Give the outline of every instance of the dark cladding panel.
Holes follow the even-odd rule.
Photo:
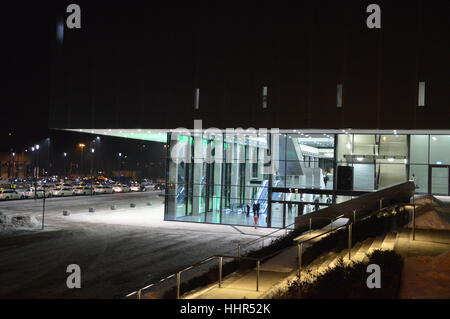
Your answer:
[[[77,127],[82,124],[82,127],[93,127],[92,97],[96,93],[92,91],[93,80],[92,77],[92,49],[89,37],[89,28],[83,28],[79,30],[68,30],[66,27],[63,52],[64,66],[65,71],[64,76],[66,78],[65,105],[68,115],[68,123],[69,127]]]
[[[426,129],[430,127],[439,128],[449,128],[450,102],[450,35],[449,2],[441,0],[433,1],[433,5],[429,6],[423,3],[419,6],[421,13],[421,23],[420,25],[423,29],[418,38],[419,44],[419,68],[418,75],[419,81],[425,81],[425,106],[417,109],[417,127]],[[414,93],[417,95],[417,86]],[[415,103],[417,106],[417,97]]]
[[[252,116],[251,110],[252,100],[252,82],[255,60],[255,53],[253,49],[254,34],[252,23],[252,14],[247,8],[230,13],[231,10],[227,11],[227,15],[226,26],[227,32],[224,37],[225,67],[225,76],[224,90],[225,94],[224,107],[220,121],[221,127],[245,127],[251,122]],[[211,114],[208,109],[208,114]]]
[[[378,127],[379,117],[379,104],[380,92],[378,88],[379,83],[377,79],[379,76],[379,48],[380,30],[368,29],[366,25],[366,5],[365,1],[355,3],[345,2],[346,11],[345,16],[347,35],[345,40],[345,65],[343,71],[344,84],[343,93],[343,105],[344,119],[341,127],[365,129]]]
[[[89,20],[90,24],[89,28],[92,29],[90,36],[90,40],[93,48],[93,62],[92,69],[93,91],[92,101],[93,113],[93,127],[98,128],[114,128],[117,124],[117,118],[118,102],[117,95],[120,86],[121,72],[119,60],[120,49],[116,44],[121,31],[121,23],[113,24],[109,23],[110,19],[120,22],[120,14],[115,10],[107,7],[98,12],[95,7],[92,9],[96,19]]]
[[[345,24],[347,17],[346,7],[343,3],[323,1],[313,2],[311,26],[309,56],[308,58],[310,75],[308,80],[311,94],[309,110],[311,114],[308,124],[309,128],[319,128],[324,127],[335,128],[342,127],[343,121],[343,112],[351,107],[345,99],[343,108],[337,108],[337,85],[342,84],[344,79],[348,80],[343,73],[346,64],[345,49],[347,30]],[[348,81],[344,87],[344,95],[346,93]]]
[[[298,1],[287,4],[273,1],[252,1],[238,7],[228,4],[208,8],[204,7],[168,5],[164,7],[146,2],[131,2],[126,5],[110,4],[105,8],[90,1],[83,14],[84,27],[80,30],[65,30],[64,41],[54,60],[51,95],[50,128],[158,128],[193,127],[193,119],[203,119],[204,127],[262,127],[331,129],[336,128],[375,129],[438,129],[449,128],[447,117],[450,102],[449,89],[450,82],[448,1],[438,0],[432,2],[400,0],[396,3],[379,0],[382,11],[382,30],[369,30],[366,25],[368,1],[349,2],[322,0],[313,2]],[[417,81],[426,81],[426,106],[417,109]],[[337,86],[343,84],[343,108],[336,106]],[[199,110],[194,109],[195,88],[200,88]],[[267,108],[263,109],[263,89],[267,86]]]
[[[193,119],[201,119],[204,127],[213,127],[219,125],[220,120],[227,112],[224,102],[225,84],[225,44],[223,40],[227,31],[226,24],[227,18],[226,13],[221,10],[217,9],[210,15],[198,15],[195,41],[196,47],[194,86],[192,93],[192,97],[189,101],[193,103],[189,106],[192,112]],[[199,101],[199,110],[194,110],[194,88],[200,88]]]
[[[288,7],[283,8],[280,12],[278,19],[276,22],[277,28],[276,36],[278,40],[278,47],[279,51],[278,55],[279,77],[277,84],[278,96],[278,103],[276,111],[278,118],[277,126],[284,128],[298,128],[307,127],[309,116],[308,109],[310,94],[310,70],[307,63],[310,59],[310,28],[308,23],[311,19],[310,15],[311,9],[303,2],[296,2]]]
[[[416,57],[417,49],[417,26],[411,26],[410,22],[417,21],[418,15],[415,5],[411,5],[411,2],[407,0],[402,0],[398,2],[387,1],[383,2],[381,40],[382,51],[381,64],[381,84],[382,90],[380,116],[380,129],[414,128],[414,114],[417,101],[415,87],[417,71]]]

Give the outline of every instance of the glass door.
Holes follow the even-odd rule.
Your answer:
[[[449,196],[449,166],[433,165],[429,167],[431,171],[430,178],[430,190],[431,194],[440,195],[444,195]]]

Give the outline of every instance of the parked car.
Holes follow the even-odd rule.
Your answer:
[[[130,191],[130,187],[126,186],[128,185],[117,184],[112,187],[112,188],[114,192],[128,192]]]
[[[40,198],[44,197],[44,193],[45,194],[45,197],[50,197],[53,195],[52,192],[53,191],[47,190],[44,192],[44,189],[43,189],[38,188],[36,193],[33,187],[26,190],[23,193],[24,198],[33,198],[35,197]]]
[[[75,195],[74,189],[69,187],[62,187],[64,188],[55,189],[52,191],[52,195],[54,196],[58,196],[62,197],[67,196],[71,196]]]
[[[93,192],[93,188],[92,190],[91,186],[78,186],[74,188],[74,191],[75,195],[87,195],[92,193]]]
[[[0,190],[0,200],[4,200],[17,199],[24,198],[22,194],[21,196],[17,191],[9,189],[5,190]]]
[[[109,194],[114,192],[113,188],[110,186],[100,185],[96,185],[94,188],[94,194]]]
[[[157,183],[156,185],[155,183],[154,190],[162,190],[166,187],[163,186],[165,185],[161,183]]]
[[[140,185],[138,184],[132,184],[130,187],[130,191],[135,192],[137,192],[141,190]]]

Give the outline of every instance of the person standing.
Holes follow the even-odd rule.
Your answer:
[[[291,214],[292,212],[292,204],[290,201],[288,204],[288,214]]]
[[[327,172],[325,172],[325,174],[323,178],[325,189],[327,188],[327,184],[329,180],[329,178],[327,174]]]
[[[257,215],[259,218],[260,209],[260,205],[259,201],[256,205]]]
[[[299,203],[298,206],[298,211],[297,216],[303,215],[304,211],[305,205],[304,203]]]
[[[250,211],[250,205],[248,204],[246,204],[246,216],[249,217]]]
[[[254,214],[253,219],[254,217],[254,221],[255,229],[256,229],[258,224],[259,218],[258,212],[257,214]]]
[[[321,208],[320,207],[319,197],[316,197],[314,201],[314,210],[317,211]]]

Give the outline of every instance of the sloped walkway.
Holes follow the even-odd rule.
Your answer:
[[[295,273],[297,265],[296,261],[297,255],[297,246],[292,246],[266,261],[260,265],[259,291],[256,291],[256,282],[257,272],[255,268],[244,274],[235,274],[228,277],[223,281],[221,289],[216,282],[208,287],[196,292],[186,294],[183,298],[188,299],[244,299],[242,298],[253,299],[260,298],[266,294],[271,288],[284,279]],[[304,240],[319,235],[331,229],[344,225],[349,221],[345,218],[341,218],[328,225],[321,229],[308,232],[303,234],[295,239]],[[306,250],[312,243],[321,239],[327,235],[323,235],[311,240],[305,247]]]

